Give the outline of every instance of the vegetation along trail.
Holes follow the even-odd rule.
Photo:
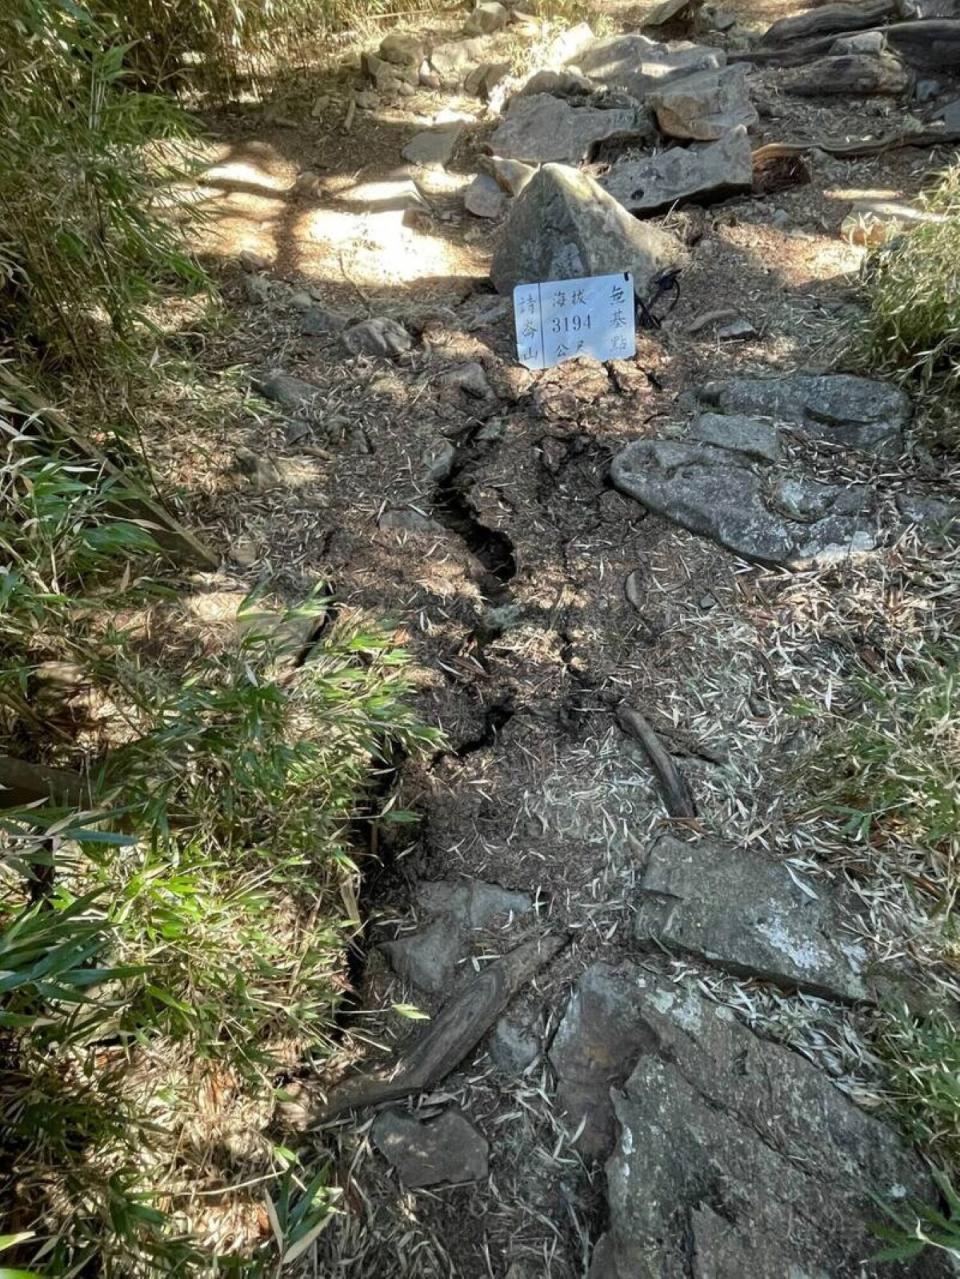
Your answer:
[[[960,1253],[958,969],[960,482],[958,429],[960,17],[951,0],[865,0],[798,11],[778,0],[415,5],[317,1],[80,6],[0,0],[0,212],[0,733],[0,1275],[314,1275],[385,1279],[951,1276]],[[566,348],[542,371],[519,360],[514,286],[632,272],[637,353],[600,361]]]

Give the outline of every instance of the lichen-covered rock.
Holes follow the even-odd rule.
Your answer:
[[[864,487],[823,484],[807,477],[775,476],[743,454],[695,442],[664,440],[638,440],[616,455],[610,467],[614,486],[652,510],[752,561],[795,567],[827,562],[874,548],[876,540],[871,512],[873,494]]]
[[[849,1101],[821,1070],[788,1049],[752,1034],[730,1011],[681,988],[638,974],[633,1017],[638,1026],[639,1053],[622,1093],[613,1094],[620,1131],[617,1147],[607,1165],[608,1231],[595,1250],[590,1279],[676,1279],[689,1274],[717,1279],[854,1276],[947,1277],[950,1262],[930,1250],[913,1260],[894,1267],[869,1262],[878,1249],[872,1227],[880,1212],[872,1195],[896,1204],[907,1198],[933,1200],[933,1187],[922,1163],[890,1128]]]

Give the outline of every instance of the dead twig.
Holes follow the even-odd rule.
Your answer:
[[[649,723],[639,712],[623,703],[617,708],[617,720],[623,730],[641,744],[657,777],[669,815],[678,818],[693,818],[697,815],[692,793]]]

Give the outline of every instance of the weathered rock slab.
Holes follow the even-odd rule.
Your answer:
[[[660,43],[638,34],[597,39],[576,54],[577,68],[597,84],[609,89],[622,89],[642,102],[649,92],[662,86],[672,79],[694,72],[726,65],[726,54],[721,50],[686,42]]]
[[[424,881],[418,886],[417,901],[421,908],[429,914],[448,914],[468,928],[484,928],[498,919],[505,921],[513,917],[526,914],[532,910],[533,902],[529,894],[505,889],[497,885],[475,880],[445,880],[441,881]]]
[[[485,1179],[488,1169],[488,1143],[458,1111],[447,1111],[436,1119],[424,1121],[394,1110],[381,1113],[374,1122],[371,1133],[374,1144],[398,1173],[405,1186],[412,1189],[442,1184],[455,1184]]]
[[[549,1059],[557,1075],[557,1102],[570,1132],[580,1129],[576,1147],[586,1158],[600,1158],[610,1151],[614,1135],[614,1115],[610,1090],[623,1084],[650,1034],[636,1014],[642,983],[638,969],[630,965],[618,967],[598,963],[583,974],[573,991],[550,1048]]]
[[[670,137],[703,141],[716,141],[740,125],[749,130],[759,122],[758,114],[750,100],[746,84],[746,69],[741,63],[703,71],[676,79],[650,93],[646,104],[654,110],[660,130]]]
[[[804,66],[784,72],[777,85],[782,91],[799,96],[819,97],[830,95],[869,96],[876,95],[897,96],[910,88],[912,81],[911,74],[898,59],[886,54],[875,56],[863,53],[854,53],[828,56],[813,61]]]
[[[640,946],[671,951],[705,961],[737,975],[760,978],[784,987],[846,1002],[867,1001],[871,996],[865,951],[851,934],[843,932],[832,897],[822,885],[816,889],[799,874],[757,852],[708,840],[686,843],[665,835],[650,849],[640,884],[634,928],[635,937]]]
[[[716,142],[671,148],[655,155],[636,159],[627,157],[616,161],[598,180],[602,187],[633,214],[649,215],[683,201],[708,201],[751,189],[753,179],[751,147],[744,127],[740,126]]]
[[[638,440],[616,455],[611,463],[611,477],[616,488],[641,502],[646,508],[719,543],[743,558],[793,568],[828,562],[875,547],[873,522],[868,515],[872,497],[867,489],[820,483],[806,478],[777,477],[744,455],[706,444],[665,440]]]
[[[728,1011],[693,994],[648,978],[632,1009],[642,1050],[622,1093],[614,1097],[620,1132],[617,1148],[607,1165],[608,1231],[595,1252],[590,1279],[661,1279],[693,1274],[701,1279],[784,1279],[785,1275],[813,1279],[882,1273],[865,1260],[878,1251],[872,1227],[879,1213],[871,1194],[899,1203],[908,1196],[932,1201],[934,1190],[920,1161],[885,1124],[854,1106],[819,1069],[786,1048],[755,1036]],[[930,1253],[884,1273],[931,1278],[950,1274],[949,1263]]]
[[[403,157],[411,163],[424,167],[444,167],[452,157],[462,133],[462,125],[454,123],[436,127],[422,132],[414,136],[402,150]]]
[[[651,137],[653,133],[652,118],[645,112],[629,109],[606,110],[588,106],[573,106],[563,99],[546,94],[517,97],[489,140],[489,148],[497,156],[529,163],[559,162],[575,164],[588,160],[599,144],[609,140],[634,141]]]
[[[901,447],[903,429],[909,420],[911,409],[909,397],[902,391],[886,383],[853,375],[796,375],[765,379],[741,377],[706,384],[698,393],[702,403],[721,412],[770,417],[779,423],[800,427],[809,437],[859,449],[896,452]]]
[[[490,271],[497,291],[509,294],[518,283],[574,278],[632,270],[637,292],[646,292],[653,277],[668,266],[676,265],[684,255],[678,239],[660,229],[637,221],[590,177],[572,168],[549,163],[540,169],[515,202],[508,217]]]
[[[780,454],[779,432],[771,422],[741,415],[728,415],[703,413],[690,426],[687,438],[771,462],[776,461]]]

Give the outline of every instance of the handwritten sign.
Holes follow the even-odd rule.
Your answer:
[[[589,356],[600,361],[628,358],[636,353],[634,294],[631,273],[625,273],[517,286],[514,291],[514,309],[519,362],[530,369],[544,369],[574,358]]]

